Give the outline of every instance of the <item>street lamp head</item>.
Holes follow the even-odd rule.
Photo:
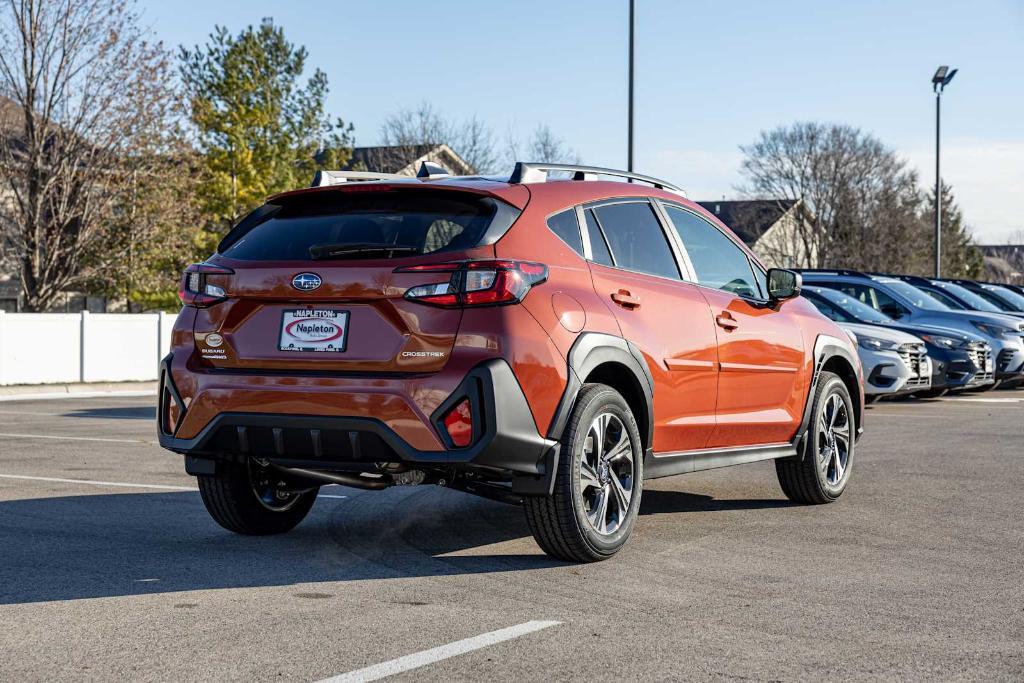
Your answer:
[[[933,90],[937,92],[941,92],[945,86],[949,84],[957,72],[957,69],[950,70],[948,66],[940,66],[935,73],[932,80],[933,86]]]

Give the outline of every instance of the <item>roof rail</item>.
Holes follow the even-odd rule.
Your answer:
[[[863,277],[867,278],[872,277],[867,273],[851,269],[837,268],[794,268],[793,271],[800,273],[816,273]]]
[[[554,164],[517,161],[508,183],[517,184],[547,182],[549,171],[560,171],[572,173],[572,179],[577,181],[594,180],[596,176],[601,175],[625,178],[631,181],[638,181],[652,185],[656,188],[671,191],[685,196],[684,190],[663,180],[648,176],[619,170],[601,167],[565,164]]]
[[[340,184],[348,182],[359,181],[370,181],[400,179],[409,180],[408,176],[396,174],[354,171],[337,171],[317,170],[310,187],[320,187]]]

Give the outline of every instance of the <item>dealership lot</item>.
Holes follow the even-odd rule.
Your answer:
[[[838,504],[812,509],[785,502],[770,462],[651,482],[644,495],[641,517],[628,548],[609,562],[579,567],[551,561],[535,546],[520,510],[437,487],[407,487],[377,492],[327,487],[307,520],[288,536],[243,538],[222,530],[208,517],[179,459],[155,445],[152,399],[127,397],[0,403],[0,678],[317,680],[385,663],[362,678],[426,664],[398,676],[434,679],[589,678],[1016,678],[1024,675],[1024,460],[1024,390],[924,401],[883,403],[869,408],[851,487]]]

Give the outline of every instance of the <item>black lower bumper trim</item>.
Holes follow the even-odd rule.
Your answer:
[[[236,459],[240,456],[252,456],[303,467],[350,468],[353,463],[396,462],[422,466],[471,466],[505,471],[526,477],[526,490],[550,486],[552,451],[557,455],[557,442],[542,437],[537,430],[524,395],[511,369],[505,361],[497,359],[477,365],[432,417],[432,423],[439,421],[446,407],[468,397],[473,406],[475,441],[470,447],[431,451],[415,449],[377,418],[230,412],[218,414],[194,439],[179,438],[160,432],[159,439],[161,447],[196,459]]]

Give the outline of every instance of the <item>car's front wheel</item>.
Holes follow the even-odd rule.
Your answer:
[[[797,456],[776,460],[775,465],[780,486],[787,497],[795,503],[819,504],[832,502],[840,497],[848,484],[854,459],[855,447],[855,415],[850,394],[842,379],[834,373],[822,371],[815,394],[808,433],[805,438],[803,452]]]
[[[605,559],[617,553],[628,539],[639,509],[643,474],[643,449],[635,419],[626,401],[611,387],[600,384],[588,384],[580,391],[561,442],[561,453],[552,496],[525,498],[524,502],[527,518],[535,539],[546,553],[558,559],[575,562],[591,562]]]
[[[226,529],[240,534],[253,535],[271,535],[290,531],[306,517],[316,499],[319,487],[297,490],[279,477],[271,469],[262,467],[252,461],[242,464],[221,461],[217,463],[216,474],[198,476],[199,489],[206,509],[216,522]]]

